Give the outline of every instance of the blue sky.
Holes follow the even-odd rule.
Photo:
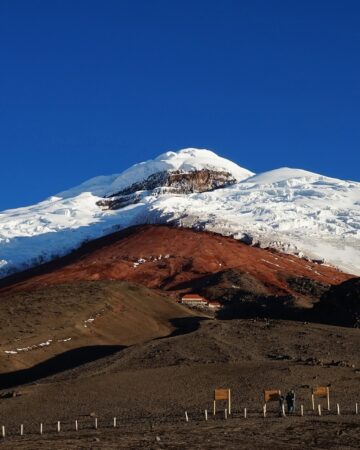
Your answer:
[[[33,203],[96,175],[120,172],[132,164],[153,157],[167,150],[192,146],[211,149],[247,168],[259,172],[282,166],[298,167],[336,177],[360,181],[360,1],[197,0],[43,0],[0,0],[0,209]]]

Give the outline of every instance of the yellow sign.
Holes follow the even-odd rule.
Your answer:
[[[312,389],[312,394],[317,397],[326,398],[329,394],[329,387],[316,387]]]
[[[230,397],[230,390],[228,389],[215,389],[214,394],[214,400],[228,400]]]
[[[228,405],[228,409],[227,410],[228,414],[231,414],[231,391],[232,390],[228,389],[219,388],[214,390],[213,412],[214,416],[216,413],[216,401],[227,401]]]
[[[266,403],[272,401],[278,401],[281,394],[281,391],[279,390],[264,390],[264,402]]]

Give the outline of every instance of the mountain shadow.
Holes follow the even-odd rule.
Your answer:
[[[107,356],[117,353],[126,348],[125,346],[115,345],[97,345],[95,346],[90,346],[73,349],[58,355],[29,368],[0,374],[0,390],[12,388],[17,386],[34,382],[52,375],[58,374],[67,370],[73,369],[87,363],[92,362]]]

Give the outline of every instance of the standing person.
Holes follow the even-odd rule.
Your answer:
[[[296,399],[295,391],[293,390],[291,390],[292,398],[292,412],[295,413]]]
[[[295,411],[295,394],[294,390],[291,390],[287,393],[286,397],[287,407],[288,413],[294,413]]]
[[[283,395],[281,393],[279,396],[279,406],[280,410],[279,411],[279,415],[280,417],[284,415],[283,414],[285,415],[285,408],[284,410],[285,399]]]

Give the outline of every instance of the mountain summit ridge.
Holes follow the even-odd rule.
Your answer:
[[[300,169],[280,168],[256,175],[232,162],[218,156],[209,150],[188,148],[174,152],[166,152],[154,159],[134,165],[120,174],[93,178],[78,186],[32,206],[0,212],[0,277],[49,261],[59,256],[63,256],[77,248],[83,243],[131,226],[145,224],[165,224],[215,232],[261,246],[274,248],[281,251],[332,265],[346,272],[360,275],[360,183],[335,179]]]
[[[168,151],[151,160],[135,164],[121,173],[108,176],[95,177],[71,189],[58,193],[56,197],[68,198],[85,191],[90,192],[94,195],[103,196],[109,196],[114,193],[122,190],[134,184],[142,181],[157,173],[166,172],[177,172],[188,173],[188,172],[205,170],[228,172],[234,177],[236,181],[241,181],[256,174],[237,165],[231,161],[224,158],[220,157],[215,153],[206,149],[187,148],[176,151]]]

